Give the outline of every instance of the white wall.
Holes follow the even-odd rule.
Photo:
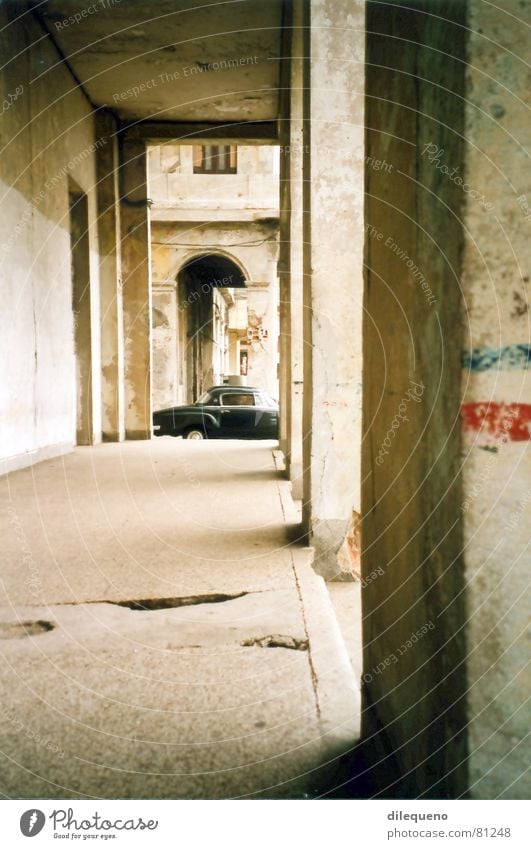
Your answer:
[[[0,265],[2,300],[0,334],[3,350],[0,366],[0,458],[3,472],[69,449],[75,441],[75,367],[73,329],[71,267],[67,183],[69,175],[88,196],[91,251],[91,277],[94,422],[95,440],[101,433],[99,345],[99,314],[94,161],[94,122],[92,110],[63,65],[57,65],[58,58],[49,40],[28,19],[26,40],[37,44],[27,51],[22,26],[8,27],[7,12],[0,9],[1,56],[9,58],[0,81],[2,100],[13,102],[2,116],[2,145],[6,145],[1,164],[2,215],[0,222]]]

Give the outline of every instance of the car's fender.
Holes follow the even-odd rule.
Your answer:
[[[199,416],[197,416],[197,424],[201,424],[207,431],[212,432],[216,431],[220,429],[220,422],[219,417],[217,417],[213,414],[209,412],[204,412]],[[196,422],[191,422],[187,427],[193,426]]]
[[[173,425],[174,435],[181,435],[187,430],[194,427],[198,427],[204,429],[211,435],[220,429],[220,423],[214,414],[205,411],[196,413],[187,412],[174,417]]]
[[[210,434],[214,435],[220,430],[220,416],[213,412],[205,410],[184,409],[180,410],[171,408],[163,411],[157,411],[154,415],[154,426],[156,435],[167,435],[180,436],[187,430],[192,427],[199,427],[205,429]]]

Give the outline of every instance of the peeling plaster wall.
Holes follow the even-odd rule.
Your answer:
[[[525,594],[529,579],[529,530],[531,526],[531,408],[529,291],[531,268],[531,172],[528,165],[531,133],[529,118],[529,38],[522,20],[530,21],[531,2],[509,4],[511,15],[493,5],[471,0],[469,18],[470,32],[466,86],[467,182],[473,191],[467,195],[465,208],[464,299],[463,325],[464,343],[463,398],[465,404],[464,475],[463,511],[465,534],[465,571],[468,587],[468,660],[471,794],[477,798],[528,798],[531,788],[525,774],[528,765],[526,704],[530,684],[524,679],[529,650],[525,644],[528,613]]]
[[[462,190],[421,153],[428,143],[444,149],[445,162],[462,168],[465,35],[464,3],[423,0],[407,10],[402,4],[368,3],[366,211],[366,283],[364,341],[364,435],[362,453],[362,589],[364,661],[364,737],[381,740],[385,752],[398,760],[401,782],[389,778],[386,796],[453,798],[466,790],[465,613],[460,512],[460,404],[461,298],[460,283]]]
[[[4,348],[0,379],[0,438],[2,470],[7,471],[70,449],[75,441],[76,421],[76,391],[69,218],[67,178],[71,177],[89,198],[92,334],[92,383],[94,440],[101,434],[99,367],[99,330],[98,267],[94,181],[94,122],[92,110],[63,65],[58,65],[58,56],[49,41],[27,15],[17,26],[9,26],[9,6],[0,10],[1,54],[8,59],[0,80],[2,101],[23,89],[2,116],[2,180],[3,212],[0,224],[0,247],[3,303],[0,334]]]

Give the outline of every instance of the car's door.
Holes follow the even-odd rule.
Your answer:
[[[255,401],[256,405],[256,409],[254,434],[255,438],[266,439],[274,439],[278,438],[278,408],[270,398],[264,392],[257,393]]]
[[[220,399],[220,437],[247,438],[254,435],[256,414],[255,397],[252,392],[242,390],[238,391],[230,390],[222,393]]]
[[[197,407],[200,413],[203,427],[207,434],[212,437],[219,436],[219,431],[221,415],[220,398],[218,393],[214,392],[209,392],[203,396],[204,401],[201,405],[198,401]]]

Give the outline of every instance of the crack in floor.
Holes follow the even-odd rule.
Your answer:
[[[249,638],[239,644],[246,647],[256,646],[266,648],[282,648],[303,651],[308,651],[309,641],[306,639],[301,639],[289,636],[281,635],[266,635],[268,636]]]
[[[256,590],[231,593],[216,593],[188,596],[124,600],[102,599],[94,599],[66,602],[58,602],[52,603],[47,607],[74,607],[84,605],[108,604],[126,608],[136,611],[151,611],[177,608],[185,606],[218,603],[234,600],[261,591]]]
[[[177,608],[185,606],[220,603],[243,597],[250,594],[246,591],[235,593],[215,593],[191,596],[134,600],[91,602],[89,603],[106,603],[121,607],[125,607],[134,611],[151,611]]]

